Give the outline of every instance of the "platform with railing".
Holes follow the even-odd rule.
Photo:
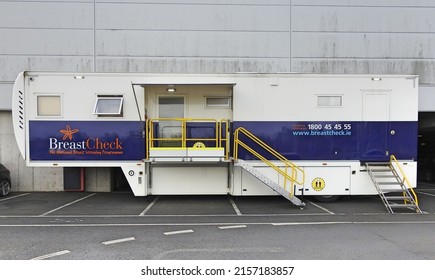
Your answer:
[[[189,118],[155,118],[153,119],[148,119],[146,123],[146,150],[147,160],[154,162],[220,162],[229,160],[229,120],[224,120]]]

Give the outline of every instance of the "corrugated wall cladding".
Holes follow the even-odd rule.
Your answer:
[[[435,2],[431,0],[276,0],[164,0],[135,0],[123,1],[107,0],[45,1],[41,0],[25,1],[0,1],[0,109],[10,109],[10,98],[12,83],[18,72],[26,70],[122,72],[276,72],[355,73],[419,74],[421,83],[435,83]]]
[[[410,1],[312,1],[294,0],[292,8],[292,70],[307,72],[336,73],[379,73],[396,74],[403,73],[420,75],[420,83],[435,83],[435,16],[435,1],[412,1],[412,6]]]

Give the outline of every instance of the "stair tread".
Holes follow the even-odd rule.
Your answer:
[[[262,171],[257,170],[248,163],[242,160],[239,160],[239,165],[245,170],[253,176],[265,184],[273,190],[281,195],[294,204],[294,205],[304,207],[305,203],[295,196],[290,196],[290,192],[285,189],[278,184],[273,181],[261,172]]]
[[[384,197],[388,200],[410,200],[410,198],[402,196],[386,196]]]
[[[416,208],[418,207],[414,204],[389,204],[390,207],[395,208]]]

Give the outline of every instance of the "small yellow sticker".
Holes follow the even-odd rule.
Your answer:
[[[313,189],[316,191],[322,191],[325,187],[325,180],[323,178],[317,177],[312,180],[312,184],[311,184]]]

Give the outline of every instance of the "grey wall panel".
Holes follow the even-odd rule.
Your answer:
[[[289,5],[289,0],[167,0],[163,1],[153,0],[129,0],[128,3],[152,3],[150,4],[162,2],[172,4],[200,5],[207,5],[211,4],[213,5],[217,4],[224,5],[242,5],[240,4],[247,5]],[[115,4],[124,3],[128,1],[112,0],[96,0],[96,3],[113,3]]]
[[[93,56],[0,56],[0,81],[8,81],[13,82],[16,78],[18,73],[25,70],[40,71],[65,71],[89,72],[93,71]]]
[[[296,6],[292,8],[292,15],[293,31],[300,31],[319,32],[323,31],[346,32],[416,32],[420,33],[429,32],[435,32],[435,7],[381,7],[339,6],[326,7],[324,6]]]
[[[5,110],[11,110],[12,102],[12,92],[13,84],[11,83],[7,83],[1,82],[0,85],[0,111]]]
[[[376,58],[391,58],[428,59],[435,59],[435,34],[396,33],[293,33],[293,43],[292,54],[294,58],[346,58],[350,59],[357,58],[363,58],[367,59]]]
[[[77,3],[61,2],[54,3],[52,2],[16,2],[9,1],[7,2],[0,2],[0,26],[3,28],[9,28],[13,29],[22,28],[46,28],[50,29],[55,28],[93,28],[93,3],[85,3],[77,1]]]
[[[289,72],[289,59],[279,59],[267,58],[263,59],[247,58],[230,59],[208,58],[168,58],[164,57],[160,58],[155,57],[145,58],[131,58],[101,57],[97,59],[97,71],[106,72],[145,72],[178,73],[223,73],[246,72]]]
[[[1,55],[55,55],[59,56],[66,55],[93,55],[93,32],[89,30],[69,30],[55,29],[51,30],[43,29],[35,29],[31,30],[27,29],[0,29],[0,38],[3,38],[0,42]]]
[[[334,73],[357,74],[415,74],[419,75],[419,82],[426,83],[435,84],[435,60],[425,60],[377,59],[354,59],[350,60],[346,59],[293,59],[293,71],[309,73]]]
[[[185,31],[99,31],[97,34],[97,56],[139,56],[148,57],[152,56],[165,57],[237,57],[263,58],[265,57],[276,58],[287,58],[289,55],[290,42],[289,37],[289,33],[282,32],[207,32]]]
[[[221,30],[236,31],[245,30],[257,32],[260,31],[289,31],[289,20],[290,8],[277,5],[199,5],[171,4],[165,3],[159,4],[102,4],[98,5],[96,18],[98,19],[96,29],[123,29],[156,30]]]
[[[316,6],[314,5],[321,6],[372,6],[370,7],[394,6],[411,7],[420,6],[435,7],[435,2],[432,0],[325,0],[291,0],[293,5]]]
[[[423,85],[419,87],[419,111],[422,112],[435,112],[435,86]],[[433,127],[435,126],[435,123],[431,123],[430,126]]]

